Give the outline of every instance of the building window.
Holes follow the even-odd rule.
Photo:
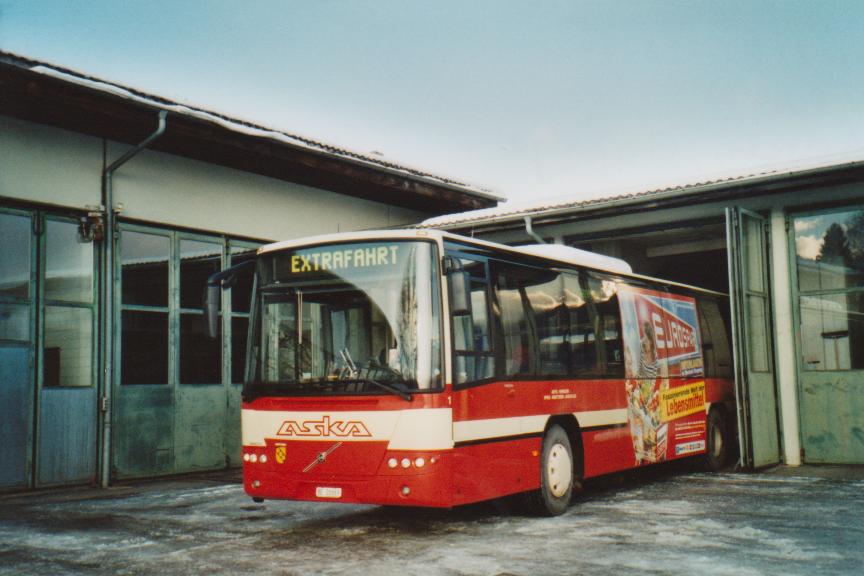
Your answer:
[[[123,310],[121,317],[121,339],[122,355],[121,378],[122,384],[165,384],[169,382],[168,357],[168,316],[167,312],[152,311]]]
[[[210,339],[205,334],[203,316],[203,299],[207,278],[222,269],[222,257],[223,243],[180,238],[179,243],[179,272],[180,342],[179,359],[181,384],[209,384],[222,382],[222,350],[220,338]]]
[[[28,300],[30,283],[30,264],[31,248],[30,243],[32,222],[29,216],[13,214],[0,213],[0,242],[4,248],[0,253],[0,300]]]
[[[168,309],[169,282],[170,239],[168,236],[124,230],[122,234],[122,301],[124,305],[155,307]]]
[[[45,218],[45,243],[44,299],[47,304],[44,309],[43,387],[60,386],[85,387],[93,385],[95,356],[93,343],[94,327],[94,244],[80,241],[77,222],[50,218]]]
[[[91,309],[67,306],[45,306],[44,362],[45,370],[43,380],[43,386],[67,386],[85,387],[93,385],[93,315]]]
[[[836,371],[864,369],[864,210],[847,210],[843,211],[794,217],[794,232],[799,312],[800,317],[802,368],[808,371]]]
[[[31,250],[32,222],[29,216],[0,212],[0,243],[5,247],[15,247],[15,249],[0,250],[0,341],[30,341],[30,316]]]
[[[242,382],[244,367],[253,271],[241,276],[222,300],[230,320],[227,326],[221,320],[218,324],[219,337],[212,340],[205,336],[202,308],[206,282],[210,275],[245,259],[254,258],[255,243],[151,229],[125,225],[121,234],[121,384],[221,384],[225,378],[222,365],[230,362],[230,382]],[[223,353],[226,349],[231,351],[231,357],[223,359]]]
[[[170,236],[127,230],[123,230],[121,237],[121,300],[123,308],[121,315],[121,384],[167,384],[169,380],[169,300]]]

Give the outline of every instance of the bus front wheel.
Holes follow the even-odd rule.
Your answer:
[[[543,440],[540,463],[541,469],[541,483],[539,491],[534,495],[534,510],[543,515],[551,516],[563,514],[568,508],[574,488],[574,464],[573,453],[568,435],[561,426],[555,424],[548,429]]]

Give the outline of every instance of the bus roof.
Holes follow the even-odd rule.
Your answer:
[[[258,255],[278,251],[313,245],[379,240],[431,240],[441,244],[447,240],[468,244],[503,252],[543,259],[561,264],[610,272],[620,275],[719,296],[728,296],[720,292],[681,283],[634,273],[629,265],[620,259],[562,245],[542,245],[512,246],[464,236],[440,230],[418,229],[401,229],[397,230],[372,230],[319,235],[277,242],[262,246],[257,250]]]

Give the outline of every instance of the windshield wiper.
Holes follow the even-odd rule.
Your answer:
[[[371,384],[397,395],[407,401],[411,401],[413,397],[408,391],[395,385],[388,384],[369,378],[359,378],[360,370],[353,361],[349,350],[346,346],[339,353],[352,380]]]

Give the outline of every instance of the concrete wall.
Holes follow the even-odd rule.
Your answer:
[[[120,217],[168,225],[263,239],[280,240],[314,234],[408,224],[429,217],[424,213],[343,195],[154,151],[144,151],[114,173],[115,202],[124,204]],[[78,208],[100,204],[101,171],[103,164],[103,140],[4,116],[0,116],[0,197]],[[129,146],[107,142],[107,163],[117,159]]]
[[[99,204],[103,147],[100,139],[19,120],[0,115],[0,198],[5,197],[77,208]]]
[[[114,181],[115,201],[125,205],[120,216],[230,234],[279,240],[324,233],[392,226],[416,222],[426,217],[423,213],[382,204],[157,152],[145,151],[117,172]],[[109,158],[116,158],[126,149],[112,144],[109,148]]]

